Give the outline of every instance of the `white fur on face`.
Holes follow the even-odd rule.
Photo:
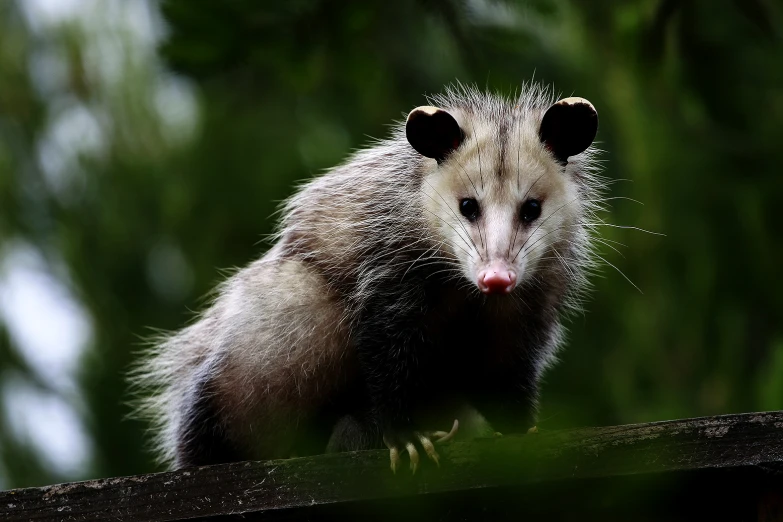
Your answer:
[[[504,136],[500,136],[496,124],[458,112],[456,116],[467,136],[460,148],[438,166],[434,160],[432,170],[427,173],[423,185],[423,202],[433,231],[443,244],[441,249],[456,260],[463,275],[472,283],[482,289],[481,279],[489,272],[503,270],[513,275],[508,291],[534,276],[542,258],[555,255],[551,247],[570,238],[576,231],[580,214],[579,187],[547,151],[538,138],[538,117],[512,121]],[[541,215],[529,224],[520,219],[521,206],[530,198],[541,202]],[[471,197],[478,202],[480,210],[479,218],[474,223],[460,213],[460,200]]]

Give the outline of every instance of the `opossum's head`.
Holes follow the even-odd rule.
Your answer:
[[[584,216],[584,195],[580,184],[578,166],[569,168],[569,158],[583,153],[591,144],[597,132],[598,118],[594,107],[583,98],[567,98],[548,106],[536,107],[526,103],[515,106],[492,99],[483,107],[460,106],[444,109],[429,106],[416,108],[408,116],[406,130],[408,141],[417,152],[435,161],[427,162],[422,183],[422,206],[426,213],[426,220],[443,253],[457,260],[461,272],[485,294],[509,294],[524,281],[534,277],[544,260],[562,256],[563,248],[558,252],[557,245],[567,245],[577,236]]]

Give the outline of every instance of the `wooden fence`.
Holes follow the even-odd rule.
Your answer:
[[[121,477],[0,492],[0,521],[98,521],[249,520],[427,520],[493,520],[783,520],[783,411],[667,421],[644,424],[548,432],[453,443],[440,447],[441,468],[425,463],[414,477],[405,468],[394,476],[388,468],[388,451],[370,451],[261,462],[246,462],[127,477]]]

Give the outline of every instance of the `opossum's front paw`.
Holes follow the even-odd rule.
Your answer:
[[[434,445],[448,441],[455,435],[459,427],[459,423],[456,418],[450,432],[441,431],[427,432],[404,430],[390,430],[384,433],[383,440],[390,452],[390,468],[395,474],[401,463],[400,454],[403,448],[408,453],[410,460],[410,469],[414,475],[419,467],[420,458],[417,444],[423,449],[427,456],[439,466],[439,456],[435,449]]]

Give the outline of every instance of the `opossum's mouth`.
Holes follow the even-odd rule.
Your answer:
[[[477,278],[477,283],[479,290],[485,294],[510,294],[514,289],[517,282],[517,271],[506,262],[502,261],[491,261],[488,266],[478,271]]]

